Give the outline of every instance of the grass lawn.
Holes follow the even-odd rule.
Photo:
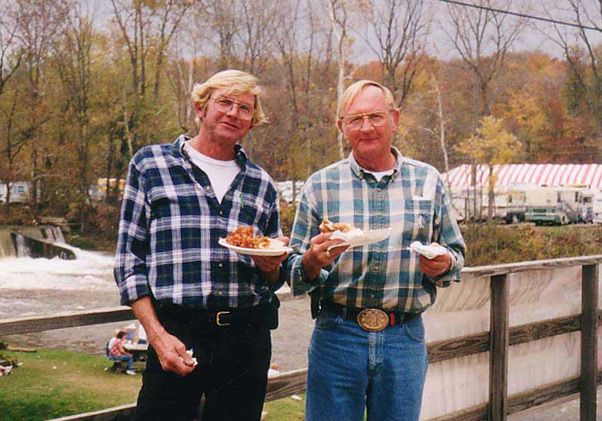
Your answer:
[[[97,410],[134,402],[141,382],[141,376],[129,376],[103,370],[113,365],[106,357],[54,350],[39,350],[35,353],[6,353],[12,356],[16,356],[23,365],[15,370],[8,376],[0,378],[0,420],[41,420]]]
[[[113,364],[105,357],[64,351],[39,349],[37,353],[5,353],[10,357],[15,357],[24,364],[7,376],[0,377],[0,420],[36,421],[99,410],[134,402],[139,391],[142,376],[129,376],[104,370]],[[304,419],[304,402],[286,398],[273,402],[267,403],[265,409],[268,413],[266,421],[288,420],[295,421]]]

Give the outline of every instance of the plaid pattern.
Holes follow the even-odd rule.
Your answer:
[[[140,149],[131,160],[123,200],[114,273],[121,295],[121,303],[127,305],[145,296],[152,295],[157,301],[202,308],[227,308],[248,307],[272,301],[273,292],[283,281],[270,286],[264,279],[250,257],[237,254],[219,245],[218,240],[242,225],[253,226],[258,234],[273,238],[281,235],[278,196],[273,181],[265,171],[248,160],[242,148],[237,146],[236,160],[242,169],[219,204],[206,174],[192,163],[183,148],[188,138],[181,136],[173,144],[153,145]]]
[[[312,175],[304,186],[293,228],[290,244],[299,246],[297,254],[288,259],[288,279],[295,294],[301,294],[320,286],[320,298],[355,308],[371,307],[406,312],[421,312],[434,303],[436,296],[436,286],[449,286],[452,281],[460,281],[460,272],[464,264],[465,245],[457,224],[451,214],[451,207],[441,175],[430,165],[403,157],[400,152],[394,149],[398,158],[394,172],[377,182],[373,175],[363,170],[354,159],[353,155]],[[369,245],[351,249],[343,253],[331,267],[324,268],[316,280],[309,282],[304,279],[302,256],[310,247],[310,239],[319,233],[318,225],[326,218],[334,222],[344,222],[366,230],[393,227],[393,233],[389,239]],[[438,242],[452,253],[452,270],[437,279],[430,279],[419,270],[418,256],[407,249],[413,240],[427,244]]]

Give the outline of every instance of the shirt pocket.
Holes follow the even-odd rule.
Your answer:
[[[151,220],[166,218],[172,216],[174,207],[178,203],[178,199],[175,194],[170,195],[167,189],[161,188],[154,188],[149,195],[150,206],[151,216]]]
[[[434,201],[426,199],[409,199],[404,201],[404,241],[408,246],[411,242],[418,241],[424,244],[430,244],[431,240],[434,208]]]
[[[243,225],[252,226],[259,230],[260,232],[255,234],[264,235],[266,234],[267,223],[269,214],[269,209],[266,203],[260,198],[247,195],[242,195],[245,199],[243,203],[240,206],[238,218],[238,222]]]

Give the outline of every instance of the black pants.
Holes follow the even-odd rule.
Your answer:
[[[199,364],[191,374],[182,377],[172,372],[163,371],[154,349],[149,346],[148,359],[138,400],[135,421],[158,420],[177,420],[188,421],[197,419],[197,413],[201,397],[205,394],[205,404],[202,416],[203,421],[227,421],[231,420],[244,421],[258,421],[261,417],[267,383],[267,373],[271,356],[271,340],[269,326],[258,317],[250,316],[249,323],[236,323],[230,326],[220,327],[215,324],[215,319],[205,312],[201,312],[157,309],[160,320],[169,333],[176,336],[185,344],[187,349],[194,349],[194,355]]]

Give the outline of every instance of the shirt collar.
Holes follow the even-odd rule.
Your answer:
[[[396,158],[396,162],[393,169],[393,173],[390,178],[394,180],[401,171],[403,160],[403,156],[399,150],[395,147],[391,147],[391,151]],[[364,179],[365,175],[368,171],[361,167],[355,159],[352,151],[349,155],[349,161],[351,169],[361,181]]]
[[[190,162],[190,158],[188,154],[184,148],[185,144],[192,138],[185,135],[180,135],[174,142],[175,148],[186,161]],[[243,148],[239,143],[234,146],[235,156],[235,160],[237,164],[244,168],[248,159],[247,155]]]

